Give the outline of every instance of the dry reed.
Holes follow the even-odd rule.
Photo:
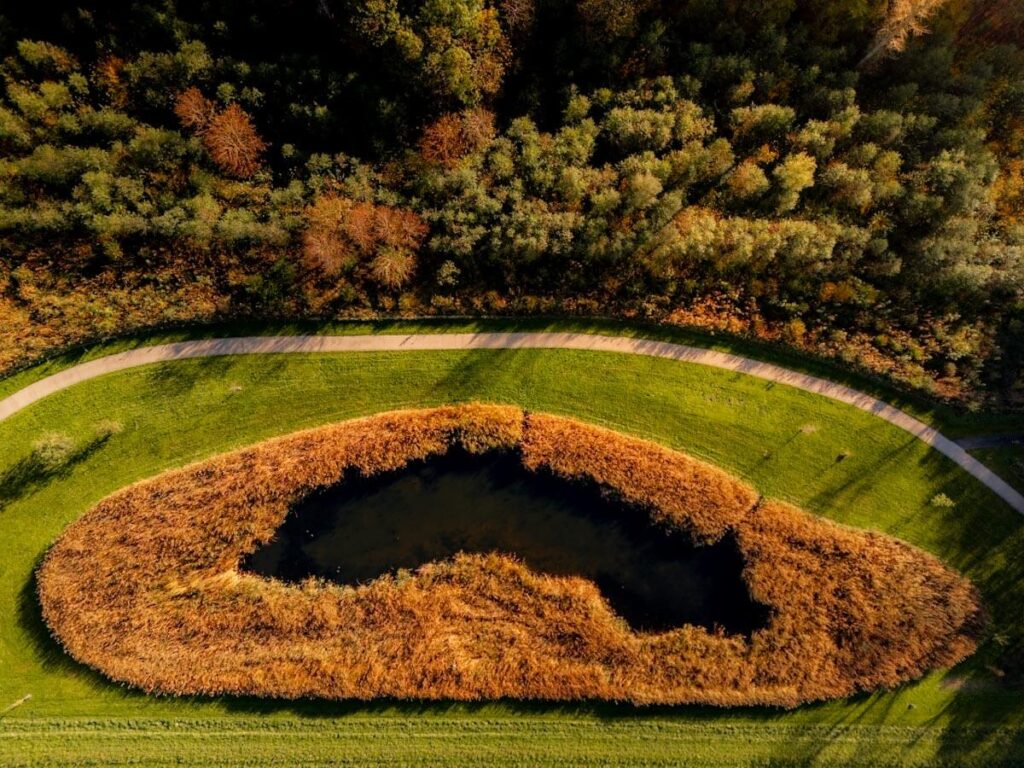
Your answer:
[[[767,704],[787,707],[909,681],[934,668],[951,665],[971,654],[984,621],[976,589],[933,557],[889,537],[841,527],[780,503],[759,501],[755,491],[720,470],[657,445],[570,420],[501,406],[473,405],[383,414],[272,440],[131,486],[107,498],[67,529],[45,558],[38,575],[44,619],[72,656],[115,680],[164,694],[239,694],[274,697],[472,699],[604,699],[648,703]],[[364,586],[345,587],[313,580],[296,586],[238,571],[242,557],[272,538],[293,503],[313,489],[335,483],[349,467],[373,475],[456,447],[475,451],[518,450],[526,466],[597,482],[706,542],[733,532],[746,560],[745,577],[753,597],[772,608],[771,620],[749,638],[686,626],[658,634],[636,633],[612,612],[594,584],[586,580],[536,574],[506,555],[464,555],[424,566],[407,579],[384,577]]]

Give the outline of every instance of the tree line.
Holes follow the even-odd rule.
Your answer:
[[[666,319],[776,339],[886,373],[947,397],[1017,400],[1024,394],[1024,159],[1024,13],[1011,1],[734,0],[639,0],[290,0],[79,3],[0,11],[0,312],[11,344],[43,326],[62,326],[53,337],[86,336],[90,314],[115,328],[146,323],[142,294],[159,318],[186,319],[197,289],[205,293],[204,313],[324,316],[380,312],[590,312]]]

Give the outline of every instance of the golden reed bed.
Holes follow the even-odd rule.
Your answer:
[[[572,420],[499,406],[472,405],[387,413],[275,439],[128,487],[107,498],[64,532],[39,569],[38,584],[45,621],[71,655],[115,680],[161,694],[240,694],[270,697],[477,699],[603,699],[635,702],[786,706],[900,684],[972,654],[985,619],[974,587],[933,557],[888,536],[842,527],[779,502],[762,500],[752,489],[719,469],[660,446]],[[474,452],[516,450],[527,467],[594,481],[651,510],[652,518],[685,528],[699,541],[713,541],[733,531],[746,562],[744,577],[754,598],[773,609],[768,625],[747,638],[688,626],[657,634],[637,633],[611,612],[595,585],[583,579],[538,575],[507,556],[464,556],[422,567],[409,579],[381,578],[365,586],[347,587],[313,581],[296,586],[239,572],[241,558],[272,538],[293,503],[315,488],[336,482],[348,467],[373,475],[447,450],[456,444]]]

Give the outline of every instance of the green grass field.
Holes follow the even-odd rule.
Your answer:
[[[1024,632],[1024,520],[945,459],[901,431],[861,411],[801,391],[728,372],[651,358],[587,352],[510,350],[234,357],[181,361],[118,373],[65,390],[0,423],[0,720],[0,765],[299,765],[319,762],[408,765],[644,765],[1024,765],[1024,694],[1001,685],[988,667],[996,663],[1006,640]],[[741,475],[763,492],[852,525],[883,530],[931,551],[976,580],[993,615],[993,632],[974,660],[896,691],[782,712],[770,710],[640,709],[622,706],[497,703],[477,706],[388,702],[369,705],[149,698],[112,684],[66,659],[40,622],[32,579],[33,566],[62,529],[101,497],[135,480],[273,435],[387,409],[473,400],[511,403],[604,424],[688,451]],[[56,473],[38,472],[28,460],[33,441],[52,431],[66,432],[81,446],[68,467]],[[117,420],[124,429],[103,442],[95,439],[99,422]],[[2,395],[43,374],[28,370],[0,385]],[[941,492],[957,502],[951,509],[930,503]],[[74,360],[44,365],[45,372]]]
[[[806,355],[790,347],[762,342],[733,335],[680,327],[611,320],[522,318],[448,320],[427,318],[419,320],[344,321],[330,322],[240,322],[153,331],[106,340],[89,346],[63,351],[36,364],[0,379],[0,398],[40,379],[70,366],[110,354],[138,347],[186,340],[246,336],[304,334],[319,335],[381,334],[507,331],[513,332],[568,331],[652,339],[696,346],[771,362],[784,367],[847,385],[882,399],[914,415],[926,423],[941,427],[948,436],[1024,431],[1024,415],[970,411],[941,404],[918,393],[894,386],[891,381],[852,370],[839,362]]]

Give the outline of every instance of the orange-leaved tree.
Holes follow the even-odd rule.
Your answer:
[[[464,157],[475,152],[490,143],[495,135],[494,114],[486,109],[478,108],[455,113],[445,114],[426,127],[418,143],[421,156],[426,160],[447,169],[451,169]]]
[[[249,115],[236,104],[232,104],[214,116],[203,136],[203,140],[214,161],[225,173],[240,178],[249,178],[259,170],[266,145],[256,130]]]
[[[211,157],[220,170],[229,175],[241,179],[250,178],[260,169],[266,145],[256,129],[250,116],[235,103],[219,111],[214,102],[208,99],[195,87],[190,87],[178,95],[175,101],[174,111],[181,124],[199,135]]]
[[[319,197],[306,211],[307,226],[303,236],[303,252],[308,265],[330,275],[358,269],[380,286],[391,289],[399,288],[411,278],[416,266],[416,254],[428,232],[428,226],[419,215],[408,209],[352,199],[337,194],[326,194]]]
[[[213,101],[205,97],[197,87],[191,87],[178,94],[175,101],[174,112],[183,126],[201,133],[206,130],[216,113],[216,106]]]

